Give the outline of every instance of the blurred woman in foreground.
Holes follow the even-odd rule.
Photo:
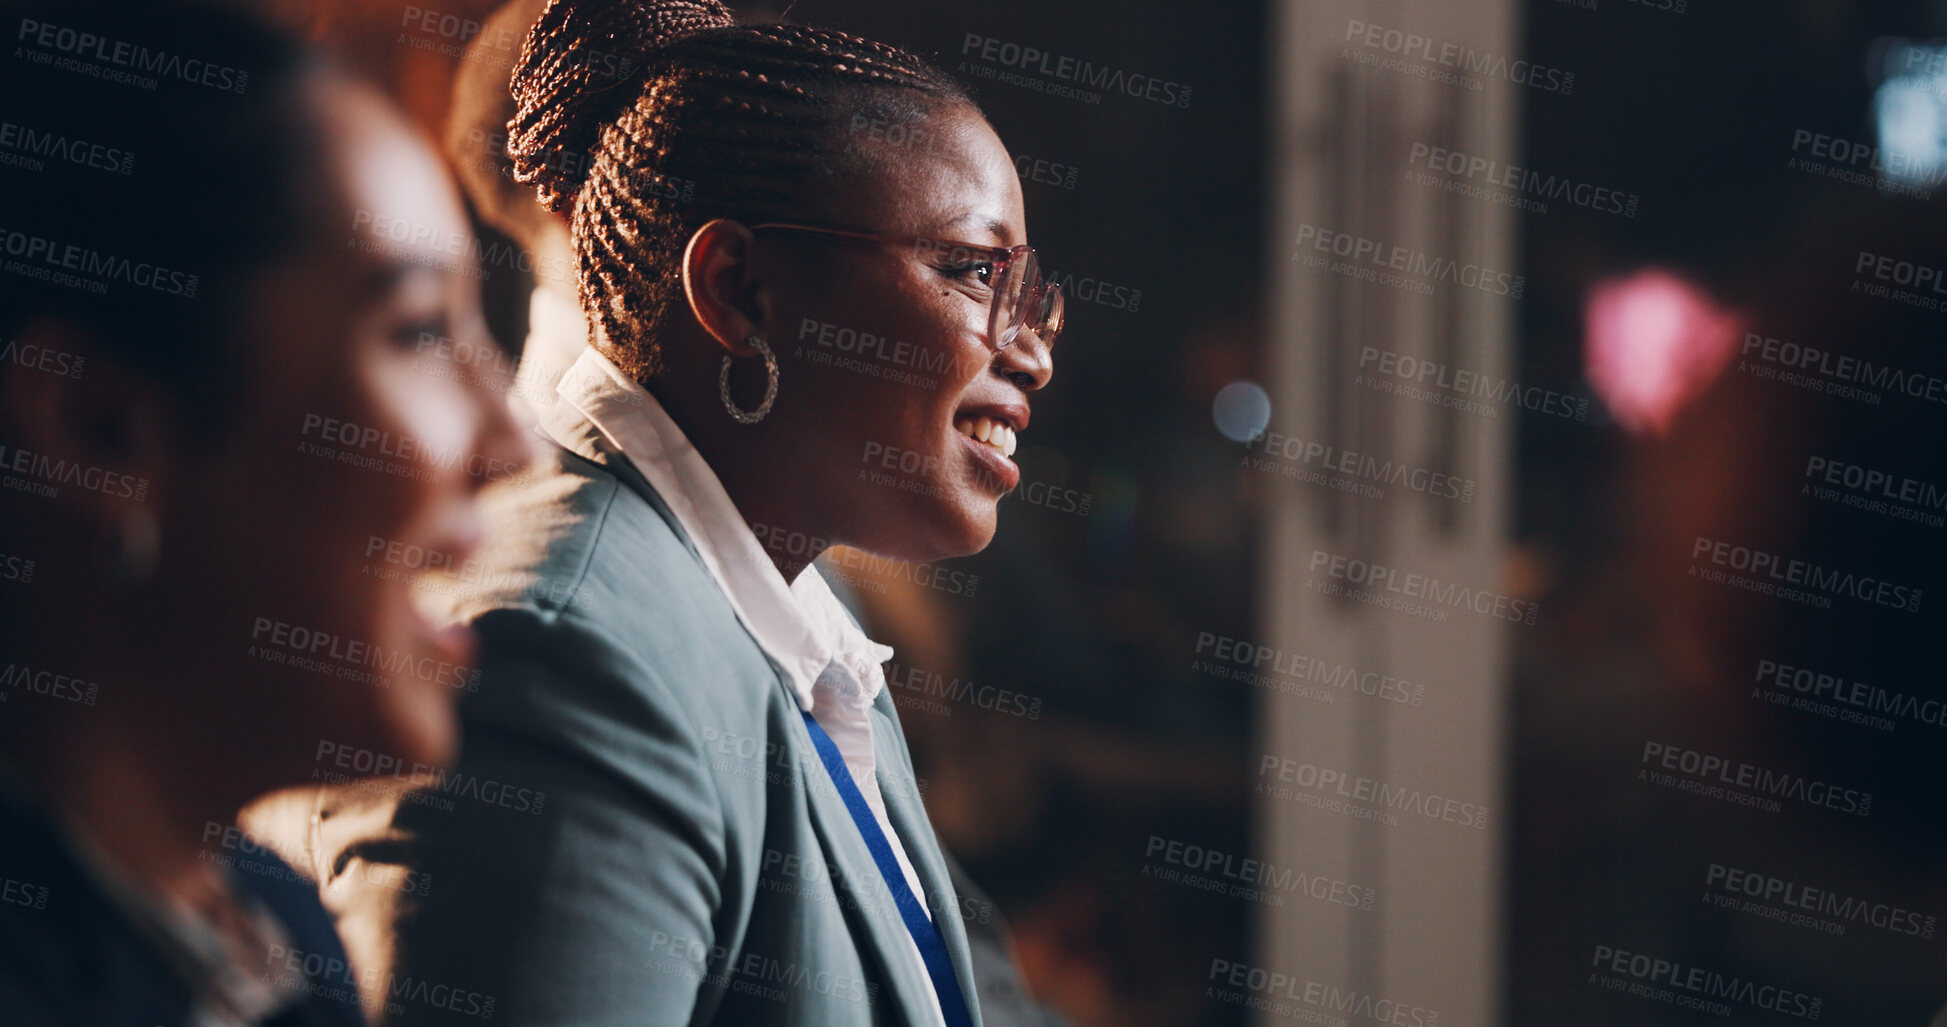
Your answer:
[[[239,805],[271,788],[387,764],[444,764],[455,750],[454,700],[476,682],[467,632],[433,629],[413,612],[409,591],[417,570],[461,562],[481,534],[473,499],[487,480],[516,473],[528,454],[498,397],[442,367],[436,354],[484,337],[461,209],[435,157],[373,91],[349,82],[284,35],[239,12],[201,5],[113,0],[92,4],[0,3],[13,51],[0,65],[0,473],[0,1006],[8,1023],[360,1023],[354,981],[312,889],[231,825]]]

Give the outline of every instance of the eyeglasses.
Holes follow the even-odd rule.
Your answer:
[[[975,274],[980,285],[992,293],[987,338],[997,352],[1011,346],[1023,328],[1034,333],[1044,344],[1052,344],[1063,327],[1065,302],[1060,286],[1041,277],[1035,249],[1027,244],[1010,247],[982,246],[922,236],[861,232],[790,223],[771,222],[750,226],[752,231],[771,229],[800,231],[909,247],[924,258],[942,262],[950,271]]]

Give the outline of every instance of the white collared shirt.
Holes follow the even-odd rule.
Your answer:
[[[593,347],[586,345],[558,385],[558,399],[580,411],[633,464],[667,504],[741,622],[782,674],[802,710],[809,711],[832,739],[884,835],[913,894],[931,918],[931,906],[900,839],[889,822],[877,779],[870,707],[886,684],[882,666],[894,650],[871,640],[854,623],[815,566],[808,566],[788,584],[707,463],[654,397]],[[918,948],[909,938],[909,946],[937,1013],[940,1004]],[[836,660],[851,676],[822,674]]]

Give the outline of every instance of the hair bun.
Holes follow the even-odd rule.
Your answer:
[[[602,126],[612,121],[638,96],[624,84],[654,52],[700,32],[735,25],[734,14],[719,0],[552,0],[530,31],[510,83],[518,108],[509,125],[509,151],[517,181],[535,186],[541,201],[557,214],[569,211],[589,173],[589,154],[597,144]]]

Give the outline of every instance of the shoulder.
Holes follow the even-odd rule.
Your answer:
[[[724,731],[761,734],[769,709],[787,694],[776,669],[750,635],[656,492],[619,456],[585,440],[575,440],[579,453],[551,441],[523,477],[491,485],[485,498],[488,540],[477,557],[426,583],[437,614],[473,627],[481,644],[460,705],[469,732],[495,730],[608,761],[642,764],[641,747],[658,738],[665,744],[656,764],[668,759],[673,747],[692,749]]]
[[[746,656],[762,657],[659,495],[616,453],[598,451],[599,461],[550,441],[536,461],[522,476],[493,484],[482,497],[488,537],[478,555],[429,578],[422,587],[433,613],[449,621],[470,623],[484,630],[517,623],[543,635],[552,630],[589,637],[580,640],[670,671],[682,671],[684,655],[710,654],[720,664]]]

